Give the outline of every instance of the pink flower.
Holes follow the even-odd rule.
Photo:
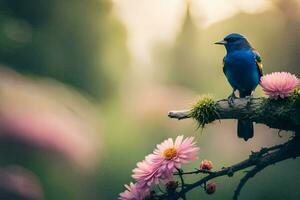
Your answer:
[[[211,170],[213,167],[213,163],[211,161],[207,160],[203,160],[200,165],[200,169],[205,170]]]
[[[119,194],[119,200],[142,200],[149,195],[149,191],[141,190],[137,185],[137,184],[130,183],[129,185],[125,185],[125,186],[127,190]]]
[[[136,180],[139,187],[143,189],[148,189],[154,185],[159,183],[159,179],[160,179],[162,175],[158,168],[161,167],[157,164],[152,162],[153,156],[155,155],[151,154],[147,156],[146,156],[145,160],[137,163],[137,167],[133,170],[133,173],[132,177]]]
[[[190,137],[183,140],[183,136],[178,136],[175,141],[175,142],[170,138],[157,146],[153,153],[147,156],[144,161],[137,163],[137,167],[133,171],[132,177],[136,180],[138,187],[142,190],[149,190],[153,186],[159,184],[159,181],[168,181],[172,180],[173,172],[177,169],[181,168],[181,165],[189,162],[189,161],[197,159],[196,155],[200,149],[195,146],[194,138]]]
[[[2,194],[4,190],[10,194],[14,194],[19,197],[18,199],[36,200],[40,200],[44,199],[43,190],[40,181],[36,175],[32,172],[20,166],[14,165],[13,166],[9,166],[3,167],[0,168],[0,189]],[[5,197],[2,198],[6,199]]]
[[[74,167],[82,167],[87,169],[96,166],[101,151],[101,138],[99,138],[99,134],[101,126],[99,126],[99,115],[95,110],[95,105],[88,101],[85,97],[57,82],[51,80],[36,79],[32,80],[16,73],[12,71],[0,68],[0,91],[1,95],[0,110],[0,130],[1,136],[0,143],[15,142],[19,144],[18,149],[30,147],[30,151],[42,151],[44,155],[51,157],[55,156],[64,160],[71,161]],[[9,150],[14,150],[12,146]]]
[[[175,170],[181,168],[181,165],[197,159],[197,154],[199,150],[199,148],[195,146],[194,138],[193,137],[189,137],[183,140],[183,136],[178,136],[175,141],[175,142],[170,138],[166,140],[162,143],[158,145],[153,154],[152,161],[155,164],[160,166],[160,171],[162,174],[162,178],[167,178],[171,176]]]
[[[294,75],[288,72],[273,72],[275,73],[268,74],[262,77],[261,79],[261,83],[260,83],[266,95],[267,95],[271,98],[273,98],[277,99],[278,97],[283,98],[287,97],[291,95],[292,91],[298,87],[300,83],[300,79],[299,79]]]

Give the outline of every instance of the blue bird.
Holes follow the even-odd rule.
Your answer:
[[[232,94],[228,98],[229,105],[233,105],[235,97],[235,91],[238,90],[240,98],[247,98],[250,100],[253,92],[257,86],[260,82],[260,79],[263,74],[262,69],[262,62],[261,57],[257,51],[251,46],[247,39],[242,34],[233,33],[228,35],[222,40],[214,44],[224,45],[226,49],[227,53],[223,59],[223,71],[228,81],[233,89]],[[246,119],[238,119],[238,125],[237,129],[238,137],[242,138],[246,141],[253,136],[253,123]]]

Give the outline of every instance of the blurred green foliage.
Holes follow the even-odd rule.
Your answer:
[[[119,91],[123,89],[126,97],[137,91],[125,84],[125,78],[131,71],[126,43],[127,35],[124,27],[112,12],[112,3],[107,0],[25,0],[0,0],[0,63],[25,74],[56,79],[74,87],[82,92],[87,93],[99,100],[99,115],[104,118],[105,124],[103,156],[97,171],[91,174],[79,174],[74,170],[55,164],[44,157],[41,152],[28,153],[14,144],[1,144],[0,149],[2,157],[1,164],[16,163],[32,170],[41,178],[45,193],[46,199],[68,200],[93,199],[109,200],[116,199],[124,184],[129,182],[132,168],[159,143],[167,137],[174,137],[179,134],[196,136],[201,148],[201,158],[212,159],[217,169],[229,165],[248,155],[249,149],[253,150],[251,145],[234,141],[246,148],[239,151],[229,149],[233,147],[229,140],[235,137],[235,124],[227,122],[205,127],[204,134],[200,134],[195,123],[184,124],[176,122],[166,122],[165,116],[157,116],[151,123],[127,108],[128,106]],[[300,49],[300,21],[299,6],[292,0],[279,0],[273,2],[274,8],[263,13],[255,14],[242,13],[204,29],[197,26],[188,10],[181,30],[172,46],[157,45],[153,60],[161,66],[155,69],[161,74],[159,81],[151,84],[179,86],[193,94],[212,93],[218,98],[223,98],[229,94],[231,90],[222,72],[222,60],[225,50],[212,44],[230,32],[239,32],[246,35],[254,46],[262,55],[265,73],[276,71],[289,71],[299,75],[300,69],[298,60]],[[247,184],[240,199],[251,200],[294,200],[300,198],[298,188],[300,175],[297,169],[300,162],[298,160],[281,163],[264,171]],[[242,172],[231,179],[226,178],[217,179],[217,193],[208,197],[200,188],[188,195],[194,199],[230,199]],[[272,142],[280,142],[284,139],[275,139],[277,132],[259,126],[257,135],[272,132],[262,139],[263,143]],[[160,101],[160,97],[154,96],[152,101]],[[199,164],[195,163],[187,167],[192,169]],[[134,80],[130,80],[136,85],[141,85]],[[168,108],[161,106],[166,113]],[[193,176],[189,182],[198,178]],[[175,99],[169,98],[170,104]]]
[[[125,45],[125,40],[126,36],[124,28],[115,17],[111,13],[111,2],[104,0],[91,0],[87,1],[75,0],[70,1],[50,0],[0,0],[0,57],[1,63],[9,66],[23,73],[54,78],[75,87],[100,99],[111,93],[121,78],[128,61],[128,56]]]

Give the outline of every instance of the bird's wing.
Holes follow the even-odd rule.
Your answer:
[[[260,77],[264,76],[263,75],[263,66],[261,57],[258,51],[254,49],[253,48],[253,52],[255,56],[256,62],[256,63]]]
[[[223,72],[226,76],[225,69],[225,56],[223,59],[223,64],[222,62],[223,66]]]

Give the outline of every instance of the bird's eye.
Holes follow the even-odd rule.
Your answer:
[[[229,37],[231,38],[227,38],[226,41],[229,42],[234,42],[240,39],[235,37]]]

